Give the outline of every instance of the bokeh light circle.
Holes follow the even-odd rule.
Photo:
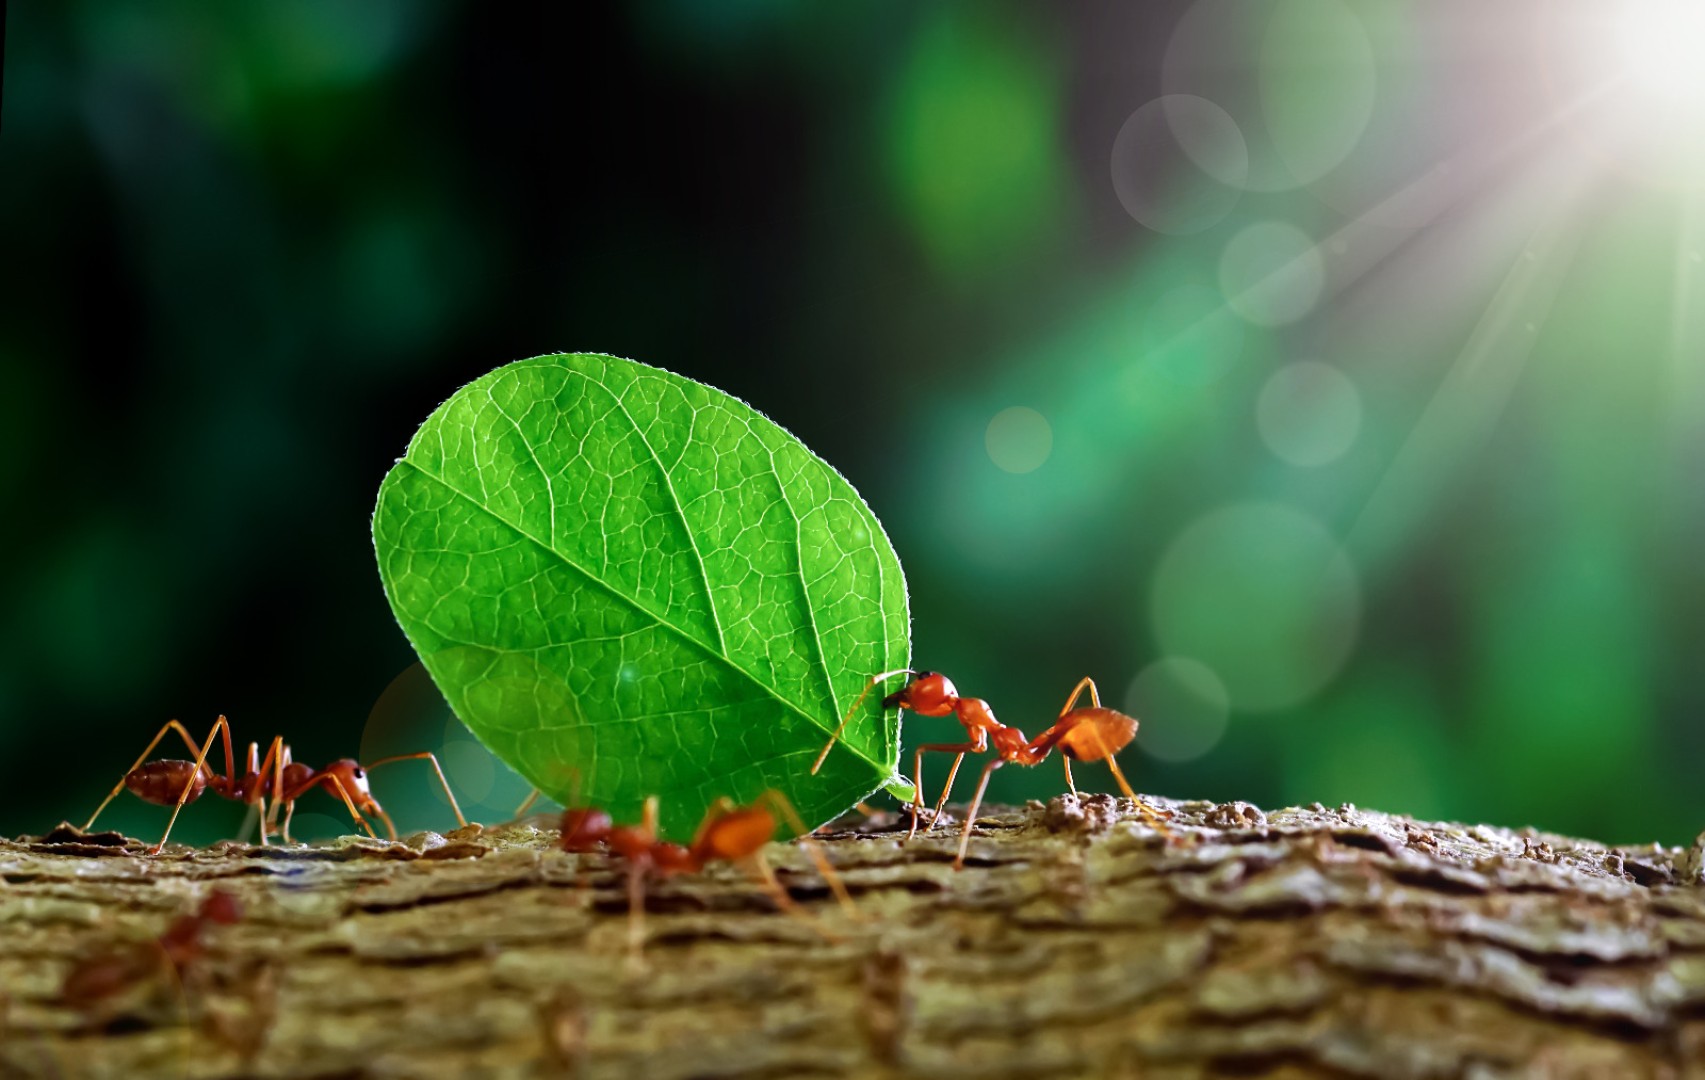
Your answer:
[[[1020,474],[1032,472],[1045,463],[1051,453],[1053,442],[1052,428],[1047,419],[1034,409],[1016,405],[1002,410],[991,419],[985,433],[985,443],[989,456],[996,466],[1009,473]]]
[[[1255,325],[1274,327],[1292,323],[1308,314],[1320,299],[1325,285],[1325,264],[1316,243],[1300,229],[1282,222],[1271,221],[1252,224],[1239,232],[1227,244],[1221,256],[1219,274],[1221,288],[1227,304],[1239,315]]]
[[[1270,451],[1289,464],[1306,467],[1322,466],[1339,458],[1353,445],[1362,425],[1362,401],[1352,381],[1337,368],[1321,361],[1300,361],[1280,367],[1268,379],[1259,396],[1256,409],[1258,430]]]
[[[1179,764],[1200,758],[1217,746],[1227,728],[1230,700],[1224,684],[1210,667],[1186,657],[1166,657],[1145,667],[1132,681],[1125,697],[1125,711],[1140,720],[1136,740],[1144,752],[1158,760]]]
[[[1195,658],[1218,674],[1235,709],[1256,711],[1281,709],[1301,703],[1323,688],[1342,667],[1356,639],[1361,607],[1359,582],[1353,566],[1339,544],[1318,521],[1284,504],[1255,502],[1226,506],[1194,522],[1174,540],[1157,568],[1150,600],[1154,635],[1168,654]]]
[[[1121,204],[1131,217],[1154,231],[1178,236],[1198,232],[1221,222],[1235,206],[1248,175],[1248,151],[1241,131],[1228,112],[1203,97],[1174,93],[1148,102],[1132,113],[1119,130],[1111,152],[1112,185]]]
[[[1288,0],[1283,4],[1251,4],[1243,0],[1197,0],[1176,25],[1163,62],[1162,85],[1168,94],[1201,96],[1223,103],[1242,123],[1248,151],[1247,191],[1278,192],[1318,180],[1345,161],[1367,129],[1377,101],[1378,81],[1373,43],[1357,9],[1342,0]]]
[[[449,782],[458,799],[467,804],[482,804],[492,793],[497,774],[497,763],[494,756],[484,746],[469,738],[460,738],[445,742],[438,755]],[[442,801],[443,793],[438,785],[432,784],[433,789]]]

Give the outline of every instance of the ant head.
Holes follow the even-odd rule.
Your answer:
[[[905,688],[883,700],[885,708],[898,706],[906,708],[921,716],[944,716],[953,712],[958,699],[956,688],[952,682],[943,675],[933,672],[919,672]]]
[[[700,868],[693,853],[683,845],[667,842],[659,842],[652,847],[650,855],[654,866],[659,873],[665,876],[680,873],[690,873]]]
[[[612,826],[611,816],[599,808],[569,808],[563,812],[560,829],[562,849],[571,852],[585,852],[592,851],[609,836]]]
[[[367,771],[360,763],[352,759],[340,759],[321,769],[322,775],[335,778],[358,810],[364,813],[380,813],[381,807],[370,791]]]

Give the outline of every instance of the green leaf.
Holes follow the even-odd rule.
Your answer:
[[[381,577],[397,620],[458,717],[496,754],[552,798],[604,806],[620,821],[635,821],[647,796],[660,796],[664,835],[685,838],[716,797],[747,802],[771,787],[787,795],[810,826],[830,819],[896,777],[900,725],[872,692],[817,776],[808,775],[816,754],[872,675],[909,663],[907,594],[899,562],[878,521],[845,479],[780,427],[740,401],[689,379],[620,358],[562,353],[508,364],[464,387],[428,418],[381,486],[373,527]]]

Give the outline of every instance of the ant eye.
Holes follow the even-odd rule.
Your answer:
[[[352,772],[353,777],[358,780],[363,779],[365,775],[364,769],[358,766],[359,767],[354,768]]]

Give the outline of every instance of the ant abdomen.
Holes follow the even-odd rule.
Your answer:
[[[733,861],[744,858],[761,849],[773,839],[777,828],[777,821],[769,811],[761,807],[745,807],[730,811],[709,825],[698,842],[701,856],[708,860],[720,859]]]
[[[178,804],[181,796],[184,803],[193,802],[203,794],[208,785],[211,775],[205,766],[198,767],[195,762],[186,760],[155,760],[137,767],[125,776],[124,784],[136,796],[153,805],[170,806]]]
[[[1138,720],[1115,710],[1103,708],[1083,708],[1070,713],[1077,723],[1059,740],[1060,751],[1069,758],[1082,761],[1098,761],[1116,754],[1132,741],[1138,728]]]

